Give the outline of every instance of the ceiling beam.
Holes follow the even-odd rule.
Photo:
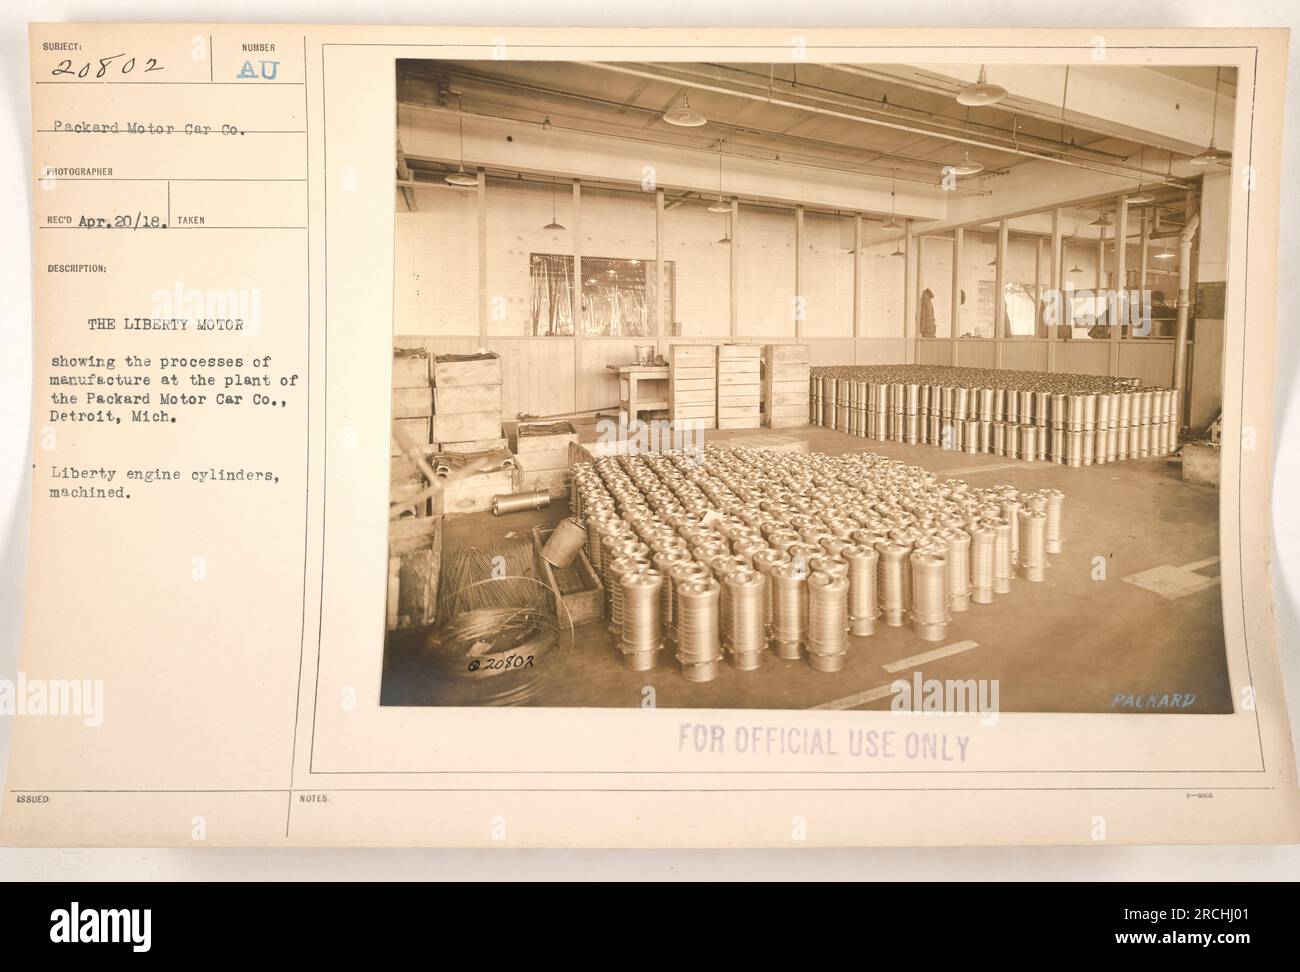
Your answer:
[[[1070,65],[1067,88],[1066,65],[988,65],[988,79],[1006,88],[1009,96],[993,110],[1059,123],[1109,137],[1132,141],[1188,156],[1201,152],[1209,142],[1212,126],[1218,146],[1231,146],[1235,100],[1230,68],[1220,84],[1217,119],[1214,123],[1214,90],[1142,66]],[[977,80],[980,65],[835,65],[828,65],[838,71],[954,98],[957,91]]]

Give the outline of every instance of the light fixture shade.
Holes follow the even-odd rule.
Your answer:
[[[691,107],[687,96],[683,95],[681,102],[664,112],[663,119],[666,123],[681,127],[700,127],[707,123],[706,117]]]
[[[732,241],[728,233],[726,233],[715,242],[720,245],[731,245]]]
[[[1170,260],[1175,258],[1175,254],[1166,249],[1161,252],[1154,255],[1154,258],[1160,260]]]
[[[1006,98],[1008,94],[1007,90],[1001,86],[987,82],[985,66],[981,66],[978,83],[968,86],[959,91],[956,97],[957,103],[970,107],[977,107],[991,105],[999,102]]]
[[[906,253],[899,248],[896,244],[896,250],[890,255],[893,257],[902,258],[906,258]]]
[[[446,183],[453,186],[466,188],[471,187],[477,187],[478,183],[478,179],[476,175],[471,174],[459,168],[456,172],[448,174],[444,179]]]
[[[566,229],[564,226],[553,219],[552,221],[543,227],[543,230],[552,231],[562,231]]]
[[[1231,152],[1218,149],[1212,142],[1206,150],[1190,159],[1189,161],[1191,165],[1202,166],[1208,166],[1214,164],[1228,162],[1231,160]]]
[[[1070,269],[1069,273],[1083,273],[1083,268],[1076,264]]]
[[[733,210],[731,204],[719,197],[719,199],[708,207],[708,211],[715,213],[729,213]]]
[[[985,170],[983,164],[971,159],[968,150],[964,153],[961,161],[953,165],[944,167],[945,171],[949,170],[954,174],[958,176],[973,176]]]
[[[890,219],[882,223],[882,229],[889,230],[896,230],[905,229],[904,225],[895,218],[891,216]]]
[[[1104,212],[1099,215],[1097,219],[1094,220],[1088,225],[1100,227],[1109,227],[1111,224],[1109,215]]]
[[[1126,197],[1126,205],[1145,205],[1154,202],[1156,197],[1152,192],[1140,191],[1133,195]]]

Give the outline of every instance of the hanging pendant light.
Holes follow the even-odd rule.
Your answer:
[[[1099,210],[1099,214],[1098,218],[1092,221],[1089,225],[1097,227],[1107,227],[1111,226],[1109,215],[1103,210]]]
[[[680,103],[665,111],[662,117],[666,123],[680,127],[700,127],[707,123],[706,117],[691,107],[687,96],[683,94]]]
[[[722,237],[715,241],[717,244],[724,245],[732,245],[732,239],[730,234],[731,224],[731,217],[729,211],[726,222],[726,228]]]
[[[904,228],[902,224],[897,221],[895,209],[895,188],[896,170],[891,170],[891,212],[889,220],[881,225],[884,230],[898,230]]]
[[[1139,182],[1137,192],[1130,196],[1126,197],[1126,205],[1144,205],[1155,201],[1155,195],[1152,193],[1143,189],[1144,173],[1144,152],[1145,146],[1141,146],[1139,160]]]
[[[1190,164],[1198,166],[1206,166],[1231,160],[1231,155],[1229,151],[1217,149],[1215,143],[1215,130],[1217,126],[1217,111],[1220,77],[1220,69],[1216,67],[1216,73],[1212,122],[1209,145],[1206,150],[1190,159]]]
[[[986,67],[981,65],[977,84],[967,86],[959,91],[956,97],[957,102],[963,105],[971,107],[987,106],[998,103],[1007,97],[1008,93],[1006,89],[1001,86],[987,82]]]
[[[458,119],[460,155],[458,171],[445,176],[444,180],[447,184],[457,187],[466,188],[478,186],[478,176],[466,171],[464,161],[463,116],[463,102],[459,102]]]
[[[957,176],[972,176],[984,171],[984,165],[970,158],[969,149],[964,152],[962,160],[954,165],[944,167],[944,171],[950,171]]]
[[[906,258],[906,253],[902,250],[900,246],[896,241],[896,249],[890,256],[898,258]]]
[[[718,180],[718,196],[716,201],[708,207],[708,211],[716,213],[730,213],[732,208],[729,202],[724,201],[722,191],[723,146],[724,142],[720,139],[719,143],[718,166],[719,175]]]
[[[1175,258],[1175,254],[1165,247],[1161,252],[1154,255],[1154,259],[1163,260],[1171,260]]]
[[[566,228],[559,223],[556,217],[556,184],[553,176],[552,183],[552,193],[553,213],[551,222],[544,226],[542,230],[551,231],[562,231]]]

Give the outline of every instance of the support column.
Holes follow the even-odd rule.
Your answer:
[[[995,352],[994,368],[1001,368],[1003,359],[1002,342],[1007,336],[1007,326],[1004,294],[1009,238],[1009,222],[1004,219],[999,222],[996,251],[995,284],[995,307],[994,330]]]
[[[486,176],[484,168],[478,168],[476,173],[477,181],[476,193],[477,213],[477,241],[479,304],[478,308],[479,328],[479,346],[486,348],[488,343],[488,329],[489,307],[487,260],[488,248],[486,223],[487,219]]]
[[[739,306],[739,277],[740,265],[739,205],[738,198],[733,197],[731,201],[730,234],[731,241],[729,256],[729,332],[733,343],[738,336]]]
[[[903,330],[905,363],[914,363],[916,359],[916,347],[917,335],[916,312],[919,295],[918,286],[919,242],[914,232],[912,219],[906,219],[905,223],[903,247],[905,255],[903,272],[904,276],[904,313]]]
[[[653,319],[660,353],[667,355],[672,321],[664,321],[665,294],[664,289],[664,206],[665,196],[663,188],[657,188],[655,193],[655,297]]]
[[[578,390],[584,383],[582,353],[582,305],[584,289],[581,249],[581,181],[574,178],[572,186],[573,211],[572,218],[572,243],[574,272],[571,290],[574,351],[574,412],[581,407]]]
[[[959,326],[961,314],[961,298],[960,275],[964,244],[964,227],[957,227],[954,231],[952,254],[951,306],[950,319],[950,363],[954,366],[958,364],[957,357],[957,346]]]
[[[794,318],[796,340],[802,341],[804,328],[804,317],[806,313],[806,303],[803,299],[803,247],[804,225],[804,210],[802,206],[795,206],[795,228],[794,237],[795,259],[794,301],[792,309]]]
[[[852,332],[855,342],[862,337],[863,291],[861,276],[863,237],[863,230],[862,217],[859,213],[854,215],[853,280],[853,313]],[[855,343],[855,361],[856,363],[857,348]]]
[[[1049,372],[1056,370],[1056,346],[1058,342],[1058,326],[1067,310],[1064,305],[1063,280],[1065,271],[1063,266],[1062,209],[1053,210],[1050,270],[1050,288],[1053,292],[1055,315],[1053,322],[1047,326],[1047,368]]]

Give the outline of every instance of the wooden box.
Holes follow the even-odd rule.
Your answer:
[[[440,493],[435,493],[435,512],[451,515],[486,511],[491,508],[492,500],[496,495],[508,495],[514,492],[515,471],[511,469],[501,469],[457,477],[447,477]]]
[[[424,348],[394,348],[393,385],[394,389],[410,387],[428,387],[430,383],[429,354]]]
[[[600,580],[592,568],[585,551],[580,548],[573,563],[567,568],[557,568],[542,558],[541,551],[553,530],[534,527],[531,532],[534,568],[538,578],[552,590],[558,602],[556,610],[558,623],[564,628],[571,617],[574,627],[604,619],[604,590]]]
[[[502,408],[502,386],[498,384],[449,385],[437,386],[433,391],[433,413],[440,415],[450,415],[472,413],[496,413],[498,425]]]
[[[403,518],[389,523],[389,575],[387,619],[389,629],[433,625],[436,616],[442,545],[442,517],[430,516]]]
[[[578,435],[572,424],[566,423],[520,423],[515,432],[515,452],[520,455],[536,452],[546,452],[558,450],[567,450],[569,444],[578,442]],[[551,431],[560,426],[566,431]]]
[[[422,387],[394,387],[392,399],[393,406],[392,413],[393,418],[409,418],[429,416],[433,410],[433,390],[431,386],[426,385]]]
[[[494,437],[453,442],[442,442],[438,443],[437,451],[460,454],[505,450],[509,447],[505,436],[498,436]]]
[[[461,443],[473,440],[501,438],[501,415],[499,409],[491,411],[457,413],[448,415],[440,414],[433,415],[431,420],[431,434],[427,439],[440,443]]]
[[[424,445],[432,441],[430,437],[430,417],[420,418],[395,418],[393,424],[400,432],[404,433],[407,439],[418,445]],[[390,455],[395,456],[401,455],[403,450],[398,444],[396,437],[390,435]]]
[[[671,346],[669,376],[669,419],[675,423],[686,419],[704,428],[716,427],[717,379],[717,353],[714,345],[679,345]]]
[[[764,424],[773,428],[799,427],[808,424],[811,359],[810,348],[805,345],[767,345],[764,352],[763,386]]]
[[[457,354],[439,355],[433,359],[433,376],[435,386],[441,389],[455,386],[484,385],[500,385],[502,381],[502,373],[499,355],[494,352],[483,352],[471,354]]]

